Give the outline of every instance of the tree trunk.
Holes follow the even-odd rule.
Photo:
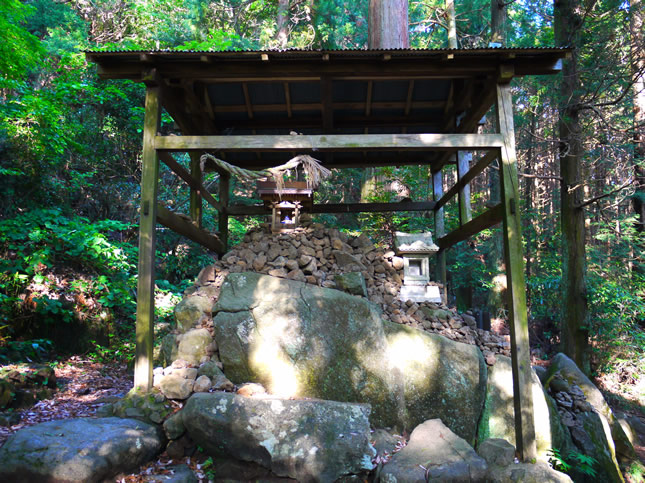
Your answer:
[[[506,285],[506,278],[502,259],[503,251],[503,242],[501,230],[493,230],[492,245],[488,255],[487,263],[489,268],[493,273],[493,282],[487,301],[488,309],[491,313],[496,314],[504,307],[504,296],[503,292]],[[491,42],[496,42],[504,45],[503,25],[505,21],[506,13],[506,7],[504,3],[499,0],[491,0]],[[499,171],[492,168],[500,166],[496,160],[489,170],[488,185],[490,205],[497,205],[500,201],[500,184]]]
[[[446,0],[446,11],[448,27],[448,38],[449,48],[453,49],[457,49],[458,45],[456,27],[456,21],[455,0]]]
[[[580,43],[579,34],[582,24],[580,0],[554,0],[555,36],[557,45],[573,47],[572,57],[564,62],[560,94],[559,119],[558,127],[560,140],[559,149],[561,176],[562,283],[561,350],[567,355],[586,373],[590,371],[589,360],[587,319],[588,315],[586,293],[585,268],[585,237],[584,210],[578,207],[584,197],[581,185],[581,165],[583,149],[581,137],[581,125],[579,117],[579,73],[577,67],[577,49]]]
[[[645,274],[645,260],[643,260],[643,253],[645,249],[641,242],[645,228],[645,39],[643,35],[644,23],[643,0],[632,0],[630,5],[631,59],[631,65],[634,101],[633,103],[634,143],[633,162],[636,180],[637,180],[636,191],[633,198],[633,208],[637,217],[636,224],[636,230],[637,234],[633,250],[636,255],[633,266],[634,271],[641,274]]]
[[[368,49],[380,49],[409,48],[408,19],[408,0],[370,0],[369,5],[368,20],[369,26]],[[365,171],[361,191],[361,202],[367,202],[374,195],[380,180],[376,177],[376,169],[368,167]]]
[[[504,46],[506,37],[505,30],[507,15],[506,3],[502,0],[491,0],[491,43],[496,43],[501,45],[499,46]]]
[[[368,47],[371,49],[384,49],[409,48],[408,17],[408,0],[370,0],[369,7],[369,24]]]
[[[288,39],[288,32],[289,14],[290,0],[278,0],[277,27],[277,40],[279,49],[284,49],[287,47]]]

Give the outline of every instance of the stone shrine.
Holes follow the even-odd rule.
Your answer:
[[[398,254],[404,258],[404,283],[400,291],[399,298],[403,301],[411,300],[415,302],[441,302],[441,294],[438,286],[430,283],[429,259],[432,254],[436,253],[439,249],[434,243],[430,232],[415,234],[396,232],[395,247]]]

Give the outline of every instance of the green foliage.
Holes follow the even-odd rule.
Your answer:
[[[10,87],[37,66],[44,51],[37,38],[24,28],[25,23],[33,11],[32,7],[17,0],[3,0],[0,4],[0,37],[2,41],[0,45],[0,89]]]
[[[24,341],[10,341],[3,345],[0,345],[0,363],[5,364],[20,362],[44,362],[50,359],[50,356],[54,349],[52,342],[46,339],[35,339]]]
[[[562,455],[558,449],[552,448],[547,451],[547,455],[549,456],[549,463],[554,470],[569,474],[575,473],[584,475],[593,478],[598,474],[594,468],[597,464],[597,460],[592,457],[585,455],[575,451],[570,451],[563,455]]]
[[[10,219],[0,220],[0,314],[5,342],[31,321],[47,324],[67,323],[76,320],[85,321],[94,319],[111,323],[119,337],[126,337],[131,333],[135,317],[136,263],[138,249],[129,242],[120,240],[123,233],[137,228],[115,220],[103,220],[92,223],[83,217],[65,215],[60,209],[51,208],[29,211]],[[181,281],[176,284],[164,279],[158,280],[156,311],[159,321],[172,318],[172,310],[185,286],[185,279],[194,276],[201,267],[211,261],[201,253],[186,246],[184,251],[180,250],[169,254],[160,253],[160,276]],[[108,348],[97,347],[97,353],[118,355],[130,351],[133,345],[118,345]]]

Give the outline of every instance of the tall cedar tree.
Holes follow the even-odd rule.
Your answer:
[[[633,199],[634,211],[637,217],[637,236],[634,250],[636,257],[634,270],[645,276],[645,260],[643,260],[643,238],[645,234],[645,39],[643,35],[644,23],[643,0],[632,0],[630,5],[631,61],[631,67],[633,87],[632,87],[634,99],[633,103],[634,129],[634,150],[633,155],[635,175],[637,182],[637,187]]]
[[[583,22],[581,0],[554,0],[555,37],[557,46],[567,46],[573,49],[572,56],[564,62],[559,95],[559,152],[561,175],[562,281],[562,293],[561,336],[562,351],[588,374],[590,370],[587,320],[588,316],[587,297],[585,274],[585,228],[584,209],[580,207],[583,197],[581,166],[583,151],[580,116],[580,81],[578,67],[578,58],[580,43],[580,32]]]

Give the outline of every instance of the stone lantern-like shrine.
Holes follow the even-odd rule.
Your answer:
[[[305,181],[285,181],[283,186],[279,191],[275,181],[257,181],[257,192],[267,208],[271,209],[271,229],[273,233],[284,232],[292,230],[300,226],[300,219],[303,211],[310,211],[313,200],[313,189],[310,188]]]
[[[431,233],[410,234],[396,231],[395,247],[398,254],[404,258],[404,283],[401,288],[399,297],[403,301],[411,300],[415,302],[441,302],[441,295],[438,286],[430,283],[429,260],[430,256],[438,252],[439,248],[433,242]]]

